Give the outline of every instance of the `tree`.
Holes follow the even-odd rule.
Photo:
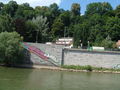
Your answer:
[[[69,26],[70,24],[70,12],[68,11],[61,13],[58,18],[62,21],[62,24],[63,22],[65,26]]]
[[[4,5],[1,1],[0,4],[0,13]]]
[[[34,42],[34,41],[43,43],[47,41],[53,41],[57,38],[63,37],[64,36],[68,36],[76,38],[74,40],[76,46],[78,46],[79,40],[78,39],[82,40],[83,45],[86,46],[87,44],[87,40],[89,40],[91,44],[102,42],[108,35],[110,36],[112,41],[117,41],[120,37],[119,35],[120,31],[120,24],[119,20],[120,16],[120,5],[117,6],[115,10],[113,10],[112,6],[107,2],[97,2],[88,4],[86,10],[85,15],[81,15],[80,11],[81,9],[80,4],[78,3],[73,3],[71,7],[71,10],[66,10],[58,8],[60,7],[55,3],[54,3],[49,6],[38,6],[34,8],[29,5],[29,3],[24,3],[20,5],[13,1],[8,2],[10,3],[4,4],[0,2],[0,32],[8,31],[9,32],[14,31],[14,30],[24,37],[24,41]]]
[[[92,43],[102,41],[106,36],[106,35],[105,31],[106,33],[105,29],[104,25],[105,25],[107,18],[107,17],[99,15],[100,14],[94,14],[94,15],[88,18],[87,21],[88,21],[90,26],[89,29],[90,30],[89,35],[89,41]]]
[[[54,18],[59,15],[59,8],[57,4],[56,3],[52,3],[54,4],[51,4],[49,8],[50,8],[50,12],[51,12],[53,18]]]
[[[115,10],[115,12],[116,16],[120,18],[120,5],[118,5]]]
[[[74,47],[76,47],[80,46],[80,41],[81,39],[81,43],[84,45],[82,46],[87,46],[87,43],[89,39],[88,40],[89,34],[89,24],[86,22],[82,23],[84,24],[78,24],[74,26]]]
[[[39,15],[47,16],[47,14],[50,14],[50,10],[49,7],[45,6],[40,7],[42,6],[38,6],[36,7],[35,8],[35,12],[36,16],[41,16]]]
[[[35,13],[33,8],[31,7],[30,7],[28,3],[24,3],[24,4],[18,6],[18,8],[15,14],[15,18],[22,18],[26,20],[31,19],[35,16]]]
[[[26,39],[24,39],[28,42],[35,42],[36,40],[34,36],[36,36],[36,27],[34,23],[30,20],[29,20],[25,23],[26,31]]]
[[[10,16],[6,15],[7,16],[3,15],[5,16],[1,15],[0,16],[0,32],[5,32],[6,31],[10,32],[14,31],[14,26],[12,22],[13,22],[12,18]]]
[[[10,1],[8,4],[4,5],[3,9],[2,7],[2,13],[4,14],[8,14],[12,17],[14,17],[16,11],[18,7],[18,3],[17,5],[16,1]]]
[[[102,5],[102,10],[101,14],[103,14],[107,12],[114,10],[113,9],[110,3],[106,2],[103,2]]]
[[[52,32],[51,30],[53,38],[54,39],[59,38],[64,36],[64,25],[61,19],[59,18],[55,20],[52,26]]]
[[[101,41],[97,42],[94,43],[95,46],[98,46],[105,47],[105,49],[115,48],[115,42],[111,40],[111,37],[110,39],[109,34],[106,38]]]
[[[104,27],[99,24],[94,25],[96,26],[91,26],[90,28],[89,37],[89,41],[93,44],[94,43],[98,43],[102,41],[104,39],[105,35],[105,29],[103,28]]]
[[[15,14],[15,18],[24,18],[24,13],[23,15],[24,9],[25,8],[21,5],[19,5],[17,10]]]
[[[24,41],[27,41],[27,32],[25,24],[27,22],[25,20],[20,18],[16,18],[13,23],[14,23],[15,29],[15,31],[21,35],[23,38],[24,36]]]
[[[52,26],[53,26],[54,22],[56,20],[56,18],[60,18],[61,17],[62,20],[63,20],[63,22],[65,21],[65,24],[67,24],[67,22],[66,22],[68,19],[66,18],[67,17],[62,15],[62,16],[59,15],[65,11],[63,9],[59,9],[58,5],[55,3],[52,4],[48,7],[47,6],[43,6],[41,7],[39,6],[35,8],[35,14],[36,14],[36,16],[41,16],[42,15],[43,17],[47,17],[47,21],[49,22],[48,27],[49,28],[47,32],[48,32],[48,35],[47,38],[49,38],[49,41],[52,41],[51,39],[52,39],[52,37],[53,35],[52,34],[54,33],[52,32]],[[66,14],[67,15],[67,14]],[[62,18],[63,17],[63,18]],[[64,18],[65,17],[65,18]],[[66,21],[65,21],[66,20]],[[51,33],[52,33],[52,34]]]
[[[98,2],[96,3],[91,3],[87,5],[87,8],[85,14],[89,16],[95,14],[103,15],[108,12],[112,10],[112,6],[107,2],[102,2],[104,3]]]
[[[28,8],[30,7],[29,3],[24,3],[21,5],[27,8]]]
[[[118,41],[120,38],[120,18],[116,17],[111,17],[110,19],[109,17],[106,23],[106,27],[105,25],[107,36],[108,34],[111,38],[111,40],[116,41]]]
[[[73,3],[71,9],[72,15],[75,16],[80,15],[80,4],[76,3]]]
[[[35,24],[36,28],[36,34],[37,32],[36,37],[36,42],[38,42],[38,39],[39,35],[42,35],[41,39],[42,37],[41,41],[42,40],[47,36],[47,30],[49,29],[48,26],[47,17],[39,16],[37,17],[32,19],[32,22]]]
[[[52,25],[52,24],[56,18],[60,15],[60,11],[58,5],[55,3],[54,3],[50,5],[49,8],[50,12],[49,10],[49,16],[48,20],[50,21],[50,25]]]
[[[22,37],[20,37],[20,35],[18,33],[14,32],[9,33],[7,32],[3,32],[1,33],[0,34],[0,62],[10,66],[14,66],[13,65],[22,63],[23,55],[23,49],[20,45],[20,42],[22,42]]]

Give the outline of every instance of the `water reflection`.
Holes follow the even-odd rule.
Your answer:
[[[26,69],[14,69],[4,68],[0,68],[0,90],[119,90],[120,88],[119,82],[120,80],[120,74],[113,74],[95,73],[90,73],[72,72],[62,72],[46,70]]]

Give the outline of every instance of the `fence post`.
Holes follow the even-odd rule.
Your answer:
[[[63,47],[62,51],[62,55],[61,66],[65,65],[64,64],[64,51],[65,49]]]

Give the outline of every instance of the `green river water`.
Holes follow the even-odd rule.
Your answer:
[[[92,73],[74,72],[69,72],[55,71],[45,70],[31,69],[7,68],[0,67],[0,90],[120,90],[120,74],[114,74],[96,73]]]

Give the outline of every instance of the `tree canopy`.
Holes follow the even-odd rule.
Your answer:
[[[23,55],[23,49],[20,45],[20,43],[22,40],[22,39],[18,33],[14,32],[9,33],[7,32],[4,32],[0,33],[0,53],[1,51],[0,56],[0,63],[6,64],[7,65],[11,65],[9,66],[22,63]]]
[[[109,36],[111,39],[111,41],[115,42],[120,39],[120,5],[116,6],[114,10],[110,3],[106,2],[99,2],[91,3],[87,5],[86,10],[84,14],[81,14],[81,8],[82,8],[79,3],[73,3],[70,10],[66,10],[59,8],[59,6],[55,3],[54,3],[49,6],[38,6],[34,8],[29,5],[29,3],[24,3],[20,5],[15,2],[17,1],[11,1],[4,5],[1,1],[0,4],[0,32],[6,32],[4,31],[11,32],[15,31],[18,32],[24,39],[24,41],[33,42],[35,42],[37,37],[37,41],[43,43],[49,41],[54,41],[58,38],[69,36],[74,38],[74,44],[77,48],[80,44],[80,39],[84,46],[87,46],[89,40],[91,46],[92,45],[96,45],[101,46],[101,42],[106,42],[106,38]]]

